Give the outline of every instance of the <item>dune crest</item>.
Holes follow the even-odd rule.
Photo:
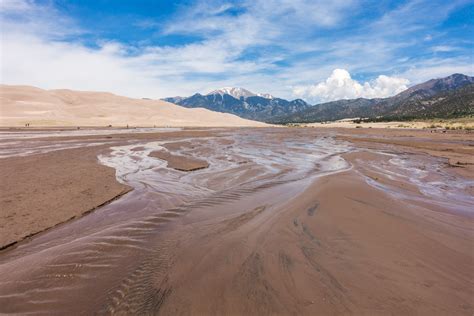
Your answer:
[[[243,119],[234,115],[215,112],[200,108],[188,109],[160,100],[136,99],[115,95],[111,93],[67,90],[45,90],[30,86],[0,85],[0,111],[1,115],[0,126],[24,126],[27,122],[32,126],[127,126],[199,126],[215,127],[226,126],[266,126],[264,123]]]

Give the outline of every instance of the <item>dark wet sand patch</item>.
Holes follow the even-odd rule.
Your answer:
[[[151,152],[149,156],[157,158],[163,160],[167,161],[168,167],[176,170],[183,171],[193,171],[203,169],[209,167],[209,163],[207,161],[187,156],[175,155],[165,151],[155,151]]]

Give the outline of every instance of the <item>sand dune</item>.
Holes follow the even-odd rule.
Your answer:
[[[91,92],[67,90],[45,90],[29,86],[20,86],[0,85],[0,126],[24,126],[27,122],[32,126],[105,126],[109,125],[118,126],[175,126],[264,126],[264,123],[242,119],[234,115],[214,112],[204,109],[189,109],[159,100],[137,99],[124,97],[104,92]]]

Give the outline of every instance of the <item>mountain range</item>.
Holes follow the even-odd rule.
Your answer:
[[[454,117],[474,115],[474,77],[467,76],[462,74],[454,74],[445,78],[435,79],[413,86],[393,97],[368,99],[364,98],[338,100],[314,105],[310,105],[300,98],[290,101],[272,96],[268,94],[256,94],[245,89],[228,87],[215,90],[205,95],[197,93],[189,97],[175,97],[162,99],[169,102],[189,108],[200,107],[215,111],[235,114],[243,118],[274,123],[304,123],[330,121],[348,118],[371,118],[398,119],[445,117]]]
[[[235,88],[225,87],[211,92],[204,95],[197,93],[189,97],[169,97],[162,100],[173,103],[184,107],[191,108],[202,107],[214,111],[234,114],[244,118],[260,121],[268,121],[273,118],[296,113],[312,106],[301,99],[297,99],[290,101],[283,99],[274,97],[269,94],[257,94],[242,88]]]
[[[367,99],[363,98],[333,101],[316,105],[297,113],[272,118],[271,121],[275,123],[294,123],[299,122],[306,123],[338,120],[348,118],[383,118],[387,120],[426,118],[447,118],[474,115],[473,91],[474,87],[474,77],[458,74],[454,74],[445,78],[435,79],[413,86],[395,96],[384,98]]]

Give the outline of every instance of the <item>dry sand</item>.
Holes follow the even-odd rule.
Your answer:
[[[47,126],[127,126],[204,126],[208,127],[217,126],[266,126],[263,123],[242,119],[234,115],[215,112],[200,108],[189,109],[159,100],[135,99],[119,96],[110,93],[63,90],[45,90],[29,86],[18,86],[0,85],[0,126],[25,126],[26,123],[30,123],[30,127]]]
[[[447,161],[453,153],[465,162],[469,160],[474,139],[471,134],[435,134],[425,131],[310,129],[248,129],[188,131],[159,134],[114,136],[113,143],[91,147],[102,163],[115,168],[119,181],[134,188],[130,193],[88,215],[50,230],[0,253],[0,313],[79,313],[256,315],[275,314],[335,315],[345,314],[448,315],[473,315],[472,299],[474,291],[472,190],[474,174],[468,165],[451,166]],[[208,168],[188,173],[165,167],[159,160],[148,155],[162,146],[174,155],[205,158],[210,164]],[[65,164],[49,157],[68,155],[71,164],[84,159],[71,148],[41,155],[45,163]],[[70,195],[50,193],[54,199],[81,206],[71,195],[81,193],[78,186]],[[89,136],[79,139],[91,143],[103,141],[104,136]],[[82,176],[76,173],[65,173],[73,185]],[[35,185],[46,191],[53,188],[52,181]],[[40,154],[27,156],[31,164],[39,160]],[[108,177],[107,185],[124,188]],[[13,166],[16,161],[3,159],[2,165]],[[442,146],[448,146],[448,156],[440,155]],[[99,165],[97,170],[107,173],[109,169]],[[96,180],[85,176],[92,188]],[[52,173],[51,178],[62,179],[58,173]],[[21,218],[15,223],[23,228]],[[27,148],[35,144],[23,143]],[[109,153],[103,151],[112,145]]]
[[[456,119],[416,121],[402,121],[380,122],[368,122],[354,123],[352,119],[345,119],[331,122],[317,123],[301,124],[301,126],[306,127],[338,128],[377,128],[406,129],[426,129],[430,128],[441,129],[447,128],[452,129],[467,129],[474,130],[474,118],[462,118],[460,119]]]

